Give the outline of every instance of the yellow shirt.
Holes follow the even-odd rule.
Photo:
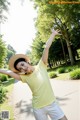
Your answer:
[[[32,92],[33,96],[33,98],[32,103],[34,108],[40,108],[50,104],[54,101],[56,100],[56,99],[53,92],[50,82],[47,71],[46,66],[43,62],[44,61],[40,60],[33,73],[29,75],[20,75],[23,82],[26,82],[29,86]]]

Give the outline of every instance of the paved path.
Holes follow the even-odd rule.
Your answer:
[[[80,120],[80,83],[79,79],[78,81],[72,81],[70,80],[66,81],[51,79],[50,81],[56,97],[61,107],[66,115],[68,119],[69,120]],[[23,83],[20,81],[15,81],[13,93],[13,104],[14,108],[15,120],[35,120],[34,117],[32,109],[31,101],[32,99],[32,94],[27,84]]]
[[[51,81],[52,85],[53,88],[58,101],[59,101],[59,103],[61,107],[66,115],[68,119],[69,120],[80,120],[80,81],[65,81],[57,80],[53,80]]]

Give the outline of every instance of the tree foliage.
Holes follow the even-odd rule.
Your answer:
[[[51,32],[51,28],[54,27],[56,29],[60,29],[62,34],[61,38],[57,37],[60,39],[64,39],[67,47],[67,50],[63,49],[66,51],[64,51],[67,55],[64,57],[69,56],[69,58],[71,62],[71,64],[74,64],[75,55],[73,53],[77,54],[75,53],[77,52],[73,52],[73,50],[77,51],[77,50],[80,46],[80,39],[79,41],[80,35],[79,36],[80,26],[80,5],[78,4],[62,4],[64,5],[58,4],[49,4],[49,1],[51,0],[40,0],[42,1],[37,0],[33,0],[35,5],[35,8],[38,8],[38,16],[37,16],[35,25],[37,29],[37,34],[39,34],[39,37],[36,36],[35,40],[40,42],[40,41],[44,42],[45,41],[49,38]],[[61,50],[59,45],[58,44],[59,42],[57,41],[52,44],[52,46],[54,46],[56,42],[57,43],[57,47],[53,47],[51,48],[54,53],[57,53],[58,51],[58,54],[53,54],[52,52],[48,54],[51,54],[55,57],[53,57],[50,55],[51,56],[50,59],[55,58],[56,58],[57,61],[57,56],[60,56],[61,54],[61,57],[58,57],[62,59],[62,50]],[[37,50],[35,46],[35,48],[35,54],[38,52],[36,52]],[[75,2],[77,2],[80,0],[75,0]],[[57,0],[53,0],[56,2],[57,2]],[[70,0],[66,0],[66,2],[68,1]],[[58,0],[60,1],[62,0]],[[65,46],[64,47],[65,49]],[[67,51],[69,52],[66,52]]]
[[[11,4],[7,1],[9,0],[0,0],[0,22],[2,22],[8,18],[4,15],[4,13],[2,12],[7,11],[8,11],[8,6]]]
[[[39,32],[36,36],[35,40],[33,41],[32,48],[32,53],[31,51],[32,57],[32,63],[36,64],[39,60],[41,58],[44,47],[44,42],[42,41],[41,40]]]
[[[7,46],[7,51],[6,62],[8,65],[8,62],[11,56],[15,54],[16,52],[12,46],[10,45]]]
[[[0,37],[0,67],[1,69],[4,65],[6,56],[6,50],[7,50],[5,42],[3,41],[1,35]]]

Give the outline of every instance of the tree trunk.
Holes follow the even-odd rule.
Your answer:
[[[68,35],[65,37],[67,37],[66,40],[68,50],[69,56],[71,63],[72,66],[75,62],[72,54],[72,52],[71,47],[69,41]]]
[[[52,65],[51,64],[50,59],[48,59],[48,63],[50,68],[52,69]]]
[[[64,24],[66,23],[63,24],[64,34],[63,35],[66,41],[68,50],[69,56],[71,62],[71,66],[72,65],[75,63],[74,58],[73,56],[71,47],[70,42],[69,36],[67,28],[68,27]]]
[[[55,22],[60,29],[63,36],[66,41],[68,50],[69,56],[71,62],[71,66],[72,65],[75,63],[72,52],[69,40],[69,36],[68,31],[66,24],[61,21],[61,19],[58,19],[60,18],[56,15],[58,17],[55,17]],[[57,18],[58,20],[59,22],[57,22]],[[61,25],[59,24],[60,21]]]
[[[64,46],[62,41],[62,37],[61,40],[60,39],[62,48],[64,59],[67,66],[67,61],[65,53]]]

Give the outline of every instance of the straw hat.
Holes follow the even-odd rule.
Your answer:
[[[30,61],[29,57],[23,54],[15,54],[17,55],[13,55],[10,59],[9,62],[9,66],[10,70],[12,70],[14,72],[19,73],[19,71],[14,68],[14,64],[17,59],[22,58],[24,58],[28,63]]]

